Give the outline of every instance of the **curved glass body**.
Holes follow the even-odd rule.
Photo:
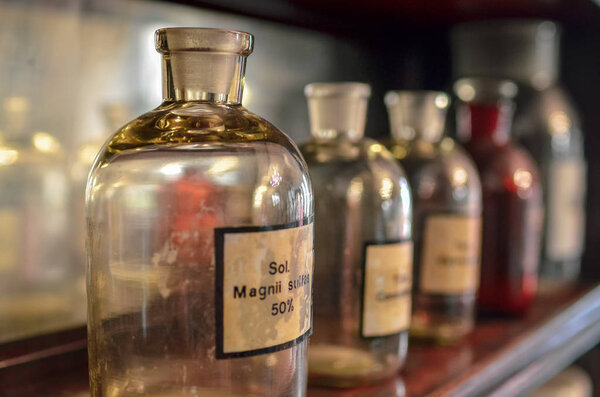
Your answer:
[[[309,348],[309,383],[347,387],[374,382],[395,375],[406,358],[410,307],[410,291],[412,266],[411,219],[411,201],[408,183],[403,171],[384,147],[371,139],[361,138],[366,110],[366,97],[364,107],[350,115],[345,112],[353,106],[345,106],[334,116],[339,120],[326,120],[328,107],[340,105],[333,98],[329,104],[320,104],[323,99],[308,97],[311,108],[311,124],[315,138],[300,147],[308,165],[315,196],[315,270],[314,329]],[[342,131],[338,126],[348,122],[344,116],[355,117],[356,127],[351,129],[355,135]],[[391,249],[392,257],[385,257],[381,250]],[[351,102],[358,100],[341,94],[344,100]],[[370,290],[372,281],[376,284],[377,291]],[[340,86],[331,84],[337,90]]]
[[[412,190],[414,203],[413,237],[415,246],[414,262],[413,311],[411,326],[411,335],[444,344],[453,342],[471,331],[474,325],[474,309],[479,273],[481,201],[481,187],[477,171],[469,156],[450,138],[444,138],[436,143],[418,139],[409,141],[399,139],[387,141],[386,145],[406,170]],[[435,281],[440,276],[423,274],[423,261],[435,262],[448,261],[454,257],[456,273],[444,276],[444,285]],[[442,246],[445,251],[439,253],[446,259],[427,259],[425,239],[436,240],[433,244]],[[445,236],[446,229],[453,234],[459,231],[464,234],[462,242],[439,241]]]
[[[583,148],[583,136],[577,114],[565,92],[559,87],[554,86],[540,91],[529,90],[528,100],[524,101],[526,105],[515,121],[515,134],[519,142],[525,146],[537,163],[542,181],[545,200],[545,225],[542,236],[541,264],[541,277],[558,280],[576,280],[579,274],[581,258],[584,246],[585,222],[586,166]]]
[[[127,124],[112,137],[99,155],[91,172],[87,192],[89,266],[88,271],[88,337],[92,396],[234,396],[265,395],[298,396],[306,394],[306,336],[283,346],[254,354],[231,353],[226,342],[216,342],[229,331],[251,333],[257,326],[267,335],[270,316],[270,296],[265,300],[264,311],[257,314],[252,306],[245,323],[228,323],[228,317],[235,309],[228,300],[229,289],[218,282],[233,276],[219,260],[218,245],[222,244],[226,257],[244,251],[249,257],[236,268],[241,279],[247,276],[248,292],[252,296],[253,252],[264,248],[256,245],[229,246],[227,232],[248,225],[256,237],[275,253],[276,247],[260,239],[262,230],[282,229],[287,224],[303,225],[311,221],[313,208],[311,187],[304,163],[294,144],[277,128],[239,105],[239,97],[223,94],[224,102],[215,101],[218,95],[204,95],[201,91],[206,87],[188,79],[178,82],[169,71],[182,66],[172,57],[167,59],[164,77],[168,95],[160,106]],[[197,37],[195,44],[218,31],[182,29],[182,33]],[[207,96],[214,99],[194,100],[180,97],[185,96]],[[295,301],[295,312],[305,310],[303,303]],[[216,43],[230,51],[234,43]],[[169,45],[179,46],[176,35]],[[287,320],[294,313],[281,313]]]
[[[413,237],[415,245],[415,262],[413,296],[413,312],[411,324],[411,336],[443,344],[455,342],[471,330],[474,324],[475,297],[479,281],[481,230],[481,187],[478,174],[473,163],[465,152],[451,138],[443,138],[445,127],[445,116],[449,101],[448,96],[442,92],[426,91],[389,91],[384,98],[389,112],[392,138],[385,144],[407,172],[413,195]]]
[[[530,305],[537,291],[538,256],[540,245],[540,236],[543,217],[542,192],[537,170],[530,156],[509,139],[513,107],[512,103],[499,95],[485,100],[478,98],[479,92],[489,95],[490,86],[504,92],[515,85],[499,82],[473,79],[465,82],[459,81],[456,86],[470,86],[476,92],[475,99],[458,104],[458,134],[465,139],[465,147],[475,161],[481,178],[483,201],[483,223],[481,269],[481,283],[478,296],[478,303],[483,310],[517,314],[524,312]]]

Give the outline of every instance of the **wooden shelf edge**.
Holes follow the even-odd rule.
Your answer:
[[[600,339],[600,322],[594,324],[576,337],[543,358],[529,365],[497,387],[493,392],[488,395],[491,397],[509,397],[524,394],[532,391],[556,375],[593,347]]]
[[[567,366],[573,361],[600,341],[600,285],[596,285],[575,303],[567,307],[559,314],[551,318],[541,326],[531,331],[507,349],[479,364],[480,369],[475,377],[471,372],[458,378],[432,393],[428,396],[456,396],[465,397],[489,395],[490,390],[495,389],[498,396],[515,395],[515,388],[522,387],[530,390]]]

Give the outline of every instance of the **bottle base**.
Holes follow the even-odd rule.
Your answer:
[[[410,337],[418,341],[443,346],[447,346],[456,344],[472,331],[473,327],[473,323],[471,322],[453,323],[449,322],[440,322],[434,323],[421,321],[413,317],[410,330]]]
[[[343,388],[348,388],[375,383],[394,376],[400,367],[401,363],[397,357],[383,361],[379,360],[363,350],[345,346],[323,345],[310,345],[308,354],[309,372],[309,384],[313,385]]]
[[[455,344],[472,331],[474,324],[474,314],[475,298],[474,294],[452,295],[438,295],[419,293],[414,296],[414,304],[410,330],[410,337],[418,341],[445,346]]]

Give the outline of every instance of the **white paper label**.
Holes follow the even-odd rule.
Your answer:
[[[581,254],[583,247],[585,220],[585,204],[584,200],[586,171],[585,163],[578,161],[563,161],[552,164],[549,171],[547,206],[548,204],[546,250],[547,257],[552,260],[559,260],[575,258]]]
[[[273,352],[291,347],[309,336],[312,324],[313,232],[313,223],[302,226],[249,227],[215,229],[217,279],[216,300],[217,312],[217,358],[243,357]]]
[[[363,337],[375,337],[395,334],[407,329],[410,325],[413,245],[411,241],[385,244],[367,244],[365,251],[365,257],[363,279],[363,300],[361,333]]]
[[[456,294],[474,293],[477,289],[479,282],[480,248],[481,242],[481,218],[458,215],[446,215],[430,215],[426,220],[424,229],[420,268],[420,290],[426,293],[451,295]]]

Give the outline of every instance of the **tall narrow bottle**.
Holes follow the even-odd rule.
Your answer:
[[[514,106],[512,100],[517,92],[517,87],[512,81],[481,78],[459,79],[454,86],[456,94],[461,101],[457,107],[457,133],[465,143],[465,147],[474,159],[481,177],[483,202],[483,220],[481,270],[481,282],[478,298],[479,306],[485,310],[515,314],[523,313],[530,305],[536,293],[541,229],[543,218],[542,193],[536,166],[527,152],[511,141],[510,132]]]
[[[92,396],[248,396],[253,395],[298,396],[306,394],[306,338],[311,331],[312,245],[313,198],[305,163],[292,141],[272,124],[240,106],[246,57],[252,52],[253,37],[247,33],[214,29],[173,28],[156,31],[156,49],[162,54],[164,103],[116,131],[97,158],[87,186],[88,252],[88,332]]]
[[[411,326],[411,335],[444,344],[454,342],[473,329],[475,300],[479,279],[481,232],[481,185],[475,165],[464,151],[450,138],[443,138],[446,112],[449,104],[449,96],[440,92],[418,91],[391,91],[384,97],[390,117],[392,137],[387,146],[406,171],[412,188],[414,205],[413,236],[415,247],[415,262],[413,294],[413,312]]]
[[[458,77],[480,76],[513,79],[519,84],[518,108],[515,120],[514,136],[531,154],[539,168],[545,200],[545,227],[543,228],[540,270],[541,277],[562,281],[576,279],[579,274],[585,236],[586,161],[584,155],[584,138],[577,110],[567,92],[559,83],[559,50],[560,28],[555,22],[544,20],[504,20],[469,23],[459,26],[453,34],[454,74]]]
[[[314,333],[309,350],[309,383],[348,387],[372,382],[394,375],[403,363],[407,350],[407,334],[410,318],[412,271],[411,214],[411,198],[407,180],[403,171],[391,155],[381,144],[363,137],[370,86],[359,83],[314,83],[306,87],[311,125],[312,139],[301,147],[307,162],[315,193],[315,276]]]

